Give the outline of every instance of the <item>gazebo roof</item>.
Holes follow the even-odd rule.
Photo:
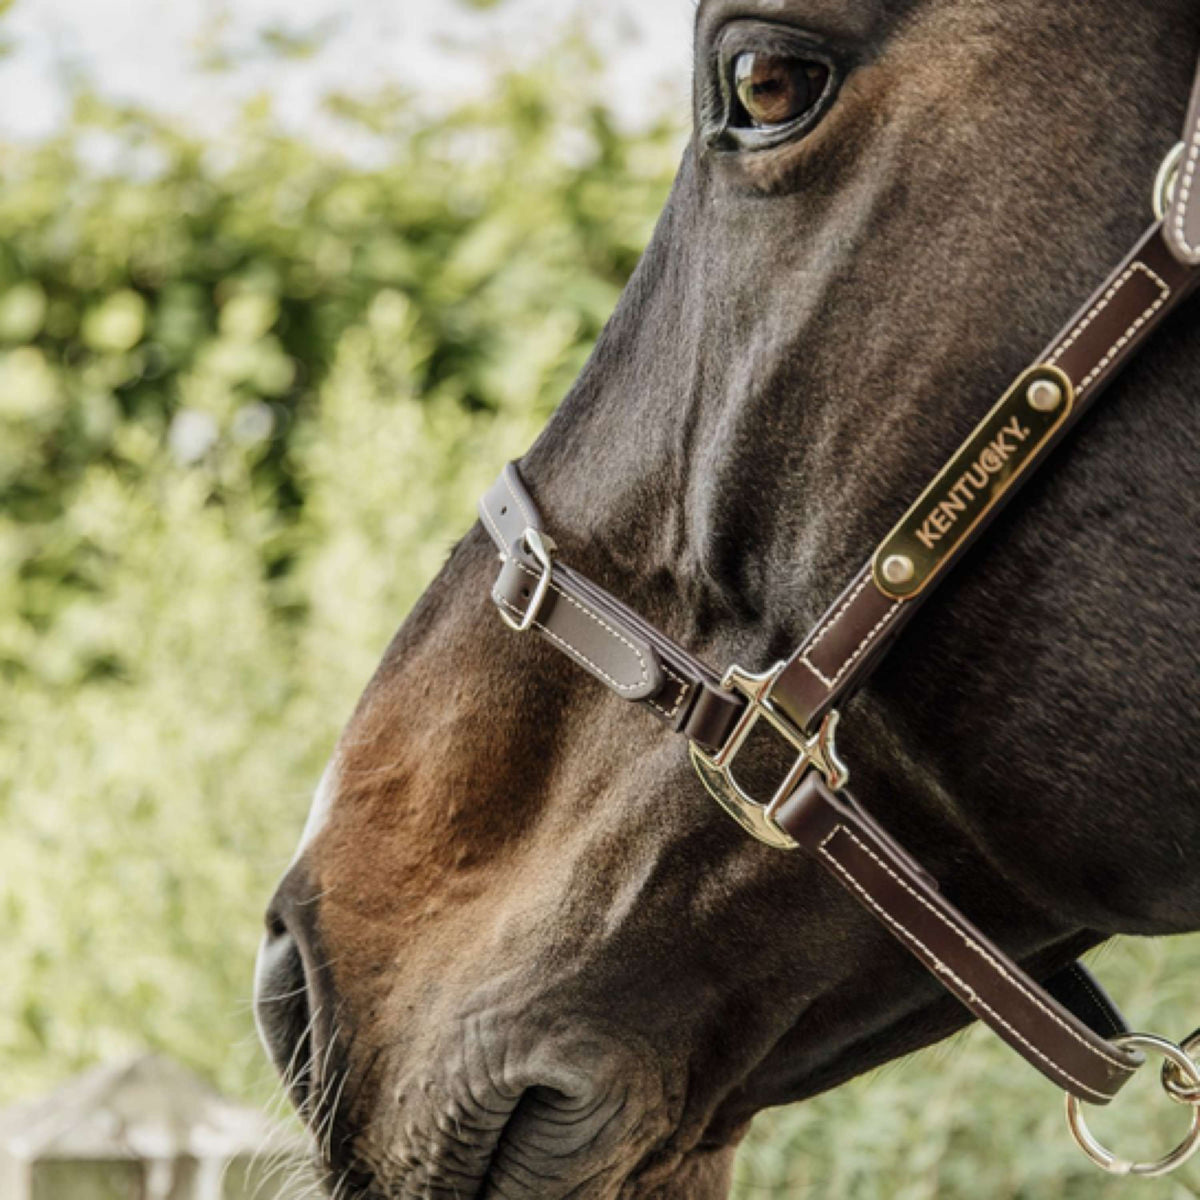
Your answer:
[[[255,1109],[229,1101],[181,1065],[160,1056],[148,1055],[96,1068],[68,1082],[45,1097],[0,1111],[0,1151],[21,1159],[161,1159],[185,1156],[200,1158],[231,1158],[263,1151],[299,1151],[302,1141]]]

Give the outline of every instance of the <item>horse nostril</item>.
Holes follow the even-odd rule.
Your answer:
[[[265,921],[267,936],[271,939],[278,939],[288,936],[287,926],[278,911],[272,907],[266,914]]]
[[[267,935],[261,944],[255,970],[254,1009],[260,1037],[298,1110],[303,1112],[311,1089],[313,1026],[309,989],[300,948],[281,917],[274,911],[267,916]]]

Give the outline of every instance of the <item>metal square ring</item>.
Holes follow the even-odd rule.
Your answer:
[[[837,755],[834,738],[838,717],[837,711],[828,713],[815,735],[808,736],[773,706],[769,693],[786,665],[780,662],[763,674],[752,674],[735,665],[728,670],[722,685],[747,697],[746,708],[723,746],[712,755],[694,744],[689,748],[693,766],[713,798],[745,829],[760,841],[779,849],[794,849],[798,845],[775,821],[774,812],[793,792],[810,769],[818,769],[834,790],[844,787],[849,773]],[[759,720],[765,720],[797,754],[797,759],[769,801],[764,803],[745,791],[734,776],[732,769],[737,757]]]
[[[552,575],[552,557],[556,548],[553,540],[532,527],[527,527],[522,535],[521,540],[532,556],[543,570],[536,583],[533,596],[520,619],[513,618],[501,606],[499,615],[512,630],[523,633],[529,630],[537,619],[551,585]]]

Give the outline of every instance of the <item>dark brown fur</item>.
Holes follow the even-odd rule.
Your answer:
[[[704,0],[697,16],[697,131],[652,245],[579,382],[521,466],[564,556],[714,664],[764,668],[796,643],[963,434],[1107,271],[1146,223],[1149,179],[1179,130],[1200,33],[1192,0],[1139,5],[1117,0]],[[956,1029],[965,1014],[810,862],[753,844],[707,800],[677,739],[593,683],[545,644],[507,632],[488,601],[495,553],[479,528],[470,532],[397,636],[339,744],[327,786],[328,812],[276,897],[262,981],[304,980],[301,1000],[260,1008],[268,1043],[285,1060],[311,1015],[314,1077],[296,1086],[316,1125],[328,1116],[328,1164],[352,1196],[715,1200],[726,1193],[732,1151],[755,1111],[810,1095]],[[842,722],[857,792],[941,881],[950,898],[1039,972],[1113,932],[1156,934],[1200,927],[1200,877],[1186,866],[1200,839],[1200,801],[1191,762],[1196,725],[1197,314],[1178,317],[918,621]],[[708,144],[713,37],[730,15],[768,19],[822,35],[849,67],[838,101],[806,140],[741,156]]]

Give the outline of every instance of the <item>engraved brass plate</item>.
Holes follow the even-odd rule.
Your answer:
[[[1068,377],[1056,367],[1041,364],[1027,371],[994,407],[877,550],[873,560],[874,581],[882,592],[899,600],[909,599],[923,590],[998,501],[1018,481],[1069,414],[1074,404],[1074,389]],[[1062,397],[1050,411],[1046,411],[1046,394],[1056,388]],[[1036,405],[1030,401],[1030,389],[1041,380],[1045,385],[1033,391]]]

